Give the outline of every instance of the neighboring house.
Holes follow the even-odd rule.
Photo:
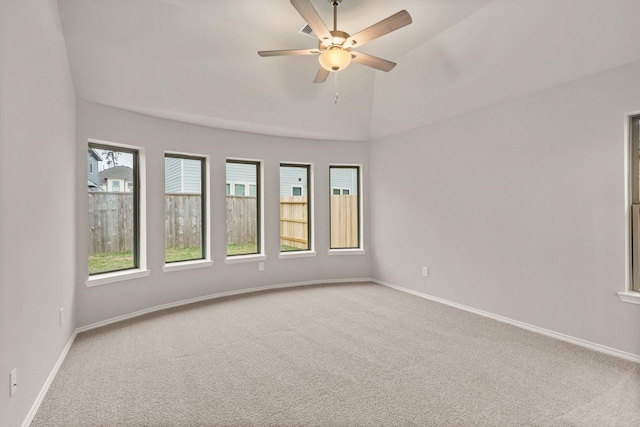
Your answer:
[[[237,163],[228,163],[226,167],[226,194],[236,196],[250,196],[255,197],[257,194],[257,189],[255,172],[255,168],[253,165],[249,165]]]
[[[353,195],[357,194],[357,184],[358,180],[357,173],[357,169],[349,168],[332,168],[330,172],[331,192],[332,195]]]
[[[307,169],[303,168],[288,167],[280,169],[280,196],[307,196]]]
[[[88,151],[88,159],[87,163],[88,167],[88,191],[103,191],[100,185],[100,181],[98,169],[99,163],[102,159],[101,157],[95,149],[89,148]]]
[[[99,183],[103,191],[114,192],[132,192],[134,184],[133,179],[133,169],[127,166],[116,166],[99,171]]]
[[[201,161],[171,157],[165,157],[165,193],[182,193],[201,194]]]

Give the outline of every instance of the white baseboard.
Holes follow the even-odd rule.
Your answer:
[[[638,355],[602,345],[532,325],[512,319],[470,307],[433,296],[395,285],[376,279],[371,279],[372,282],[423,298],[476,314],[524,329],[550,337],[573,344],[633,362],[640,363],[640,355]]]
[[[165,304],[108,319],[78,328],[76,329],[76,333],[84,332],[93,329],[133,318],[158,311],[190,304],[208,300],[262,291],[269,290],[293,287],[323,284],[336,283],[370,282],[374,280],[368,278],[353,278],[349,279],[334,279],[318,280],[280,284],[222,292]]]
[[[59,369],[66,357],[77,335],[77,331],[75,331],[70,338],[67,344],[63,350],[52,370],[38,395],[22,425],[22,427],[29,427],[35,416],[44,398],[57,374]]]

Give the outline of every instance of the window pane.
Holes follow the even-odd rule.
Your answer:
[[[138,267],[137,250],[137,210],[138,196],[136,187],[137,171],[137,152],[113,147],[97,145],[89,145],[88,161],[94,163],[94,173],[88,176],[88,203],[89,237],[88,247],[89,269],[89,275],[134,268]],[[120,182],[129,183],[133,191],[129,192],[121,191]],[[108,188],[110,181],[112,189]]]
[[[632,248],[631,252],[632,272],[632,282],[631,289],[635,291],[640,291],[640,210],[640,116],[636,116],[631,119],[631,128],[630,137],[632,165],[631,166],[631,183],[632,191],[631,210],[632,214],[631,237]]]
[[[165,259],[166,263],[199,259],[204,259],[204,239],[205,221],[204,212],[205,202],[202,190],[204,183],[203,177],[205,160],[201,158],[184,157],[176,155],[165,155]]]
[[[226,167],[226,182],[243,182],[256,188],[255,195],[245,196],[245,184],[235,184],[233,195],[228,195],[226,199],[227,209],[227,256],[254,254],[259,253],[260,244],[259,239],[260,232],[259,227],[259,208],[260,204],[259,179],[259,163],[228,160]]]
[[[341,167],[332,166],[330,169],[330,188],[333,188],[330,202],[331,218],[331,248],[336,249],[359,248],[360,243],[359,234],[359,199],[358,195],[359,189],[359,167]]]
[[[310,166],[306,165],[280,165],[280,224],[281,252],[305,250],[310,250],[310,202],[307,196],[309,193],[309,186]]]

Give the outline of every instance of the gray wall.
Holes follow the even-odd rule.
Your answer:
[[[371,143],[371,183],[372,275],[383,281],[640,356],[640,306],[621,302],[616,293],[625,289],[625,210],[624,139],[625,114],[638,110],[640,63],[634,63],[428,126],[377,140]],[[421,265],[430,267],[430,278],[421,277]]]
[[[75,328],[75,187],[81,184],[85,192],[87,184],[86,148],[82,154],[83,183],[76,182],[75,100],[56,1],[51,0],[35,2],[12,0],[0,2],[0,160],[0,423],[4,426],[20,426],[26,417]],[[9,398],[9,371],[17,367],[18,387],[13,397]],[[63,326],[59,326],[59,309],[64,306]]]
[[[77,168],[76,185],[77,244],[76,281],[78,300],[78,327],[163,304],[221,292],[261,286],[317,280],[370,277],[368,254],[355,256],[328,256],[329,243],[329,163],[363,164],[365,184],[368,176],[368,144],[364,142],[340,142],[282,138],[208,128],[149,117],[78,100],[78,124],[76,158],[86,162],[87,139],[91,138],[146,147],[148,265],[151,273],[148,277],[89,288],[84,284],[87,274],[87,242],[86,183],[86,166]],[[211,218],[212,267],[164,273],[164,155],[165,151],[210,155]],[[226,250],[226,211],[225,204],[226,158],[263,160],[266,259],[264,271],[258,271],[257,263],[225,264]],[[279,259],[280,244],[279,229],[280,174],[279,167],[281,162],[313,163],[314,167],[315,201],[314,206],[316,256],[307,258]],[[368,198],[366,184],[364,190],[365,210],[365,249],[368,249]]]

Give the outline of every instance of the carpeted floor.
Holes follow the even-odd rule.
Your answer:
[[[375,284],[359,283],[292,288],[213,300],[156,313],[79,334],[31,425],[36,426],[308,426],[381,425],[460,426],[640,426],[640,365],[611,357]]]

